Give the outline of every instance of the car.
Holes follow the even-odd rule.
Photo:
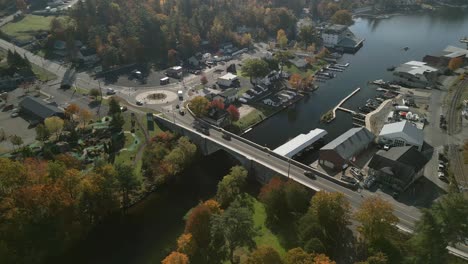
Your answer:
[[[445,166],[444,165],[439,163],[438,166],[438,170],[441,171],[445,170]]]
[[[177,103],[176,108],[177,109],[181,108],[180,107]]]
[[[183,109],[179,109],[179,114],[183,116],[184,114],[185,116],[185,111]]]
[[[210,134],[209,129],[205,128],[200,128],[200,131],[204,134],[208,136],[210,136]]]
[[[143,102],[139,100],[137,100],[136,103],[136,105],[141,106],[143,105]]]
[[[11,113],[10,117],[14,118],[19,116],[19,113],[18,112],[14,112],[12,113]]]
[[[123,112],[127,111],[127,107],[125,106],[121,106],[120,108],[121,112]]]
[[[231,140],[231,135],[227,133],[223,133],[222,136],[223,139],[227,140]]]
[[[308,177],[311,178],[315,179],[316,178],[315,174],[311,171],[304,171],[303,174]]]
[[[108,95],[112,95],[116,94],[116,91],[112,88],[108,88],[106,94]]]
[[[388,151],[390,149],[390,145],[386,145],[388,144],[384,145],[383,149],[386,151]]]
[[[355,167],[352,167],[351,166],[350,171],[352,175],[360,180],[364,177],[363,176],[361,170]]]
[[[341,178],[342,181],[352,184],[357,184],[356,178],[355,180],[354,178],[344,175],[342,175]]]

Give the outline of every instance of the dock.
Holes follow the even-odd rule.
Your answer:
[[[355,114],[355,111],[342,107],[343,104],[358,92],[362,89],[359,87],[355,90],[342,100],[341,100],[335,108],[333,108],[332,113],[333,114],[331,119],[327,122],[329,122],[333,121],[336,117],[336,111],[339,110],[343,111],[348,113]]]

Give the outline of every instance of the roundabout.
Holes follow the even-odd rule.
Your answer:
[[[164,104],[168,102],[173,102],[171,101],[177,100],[177,95],[175,92],[164,90],[159,90],[157,91],[149,91],[143,92],[139,94],[135,97],[137,101],[140,101],[150,105],[153,104],[157,105],[162,104]]]

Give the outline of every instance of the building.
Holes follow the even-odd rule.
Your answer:
[[[462,58],[465,64],[468,63],[468,50],[466,49],[461,48],[453,46],[447,46],[440,54],[436,55],[427,55],[423,58],[423,62],[427,63],[429,65],[440,69],[444,69],[448,68],[449,64],[452,59],[461,58]]]
[[[323,43],[325,47],[330,48],[341,50],[345,52],[349,52],[353,53],[359,50],[362,46],[364,40],[358,38],[351,32],[347,26],[343,25],[330,25],[322,30],[322,35]]]
[[[170,77],[177,78],[181,78],[183,74],[183,68],[180,66],[175,66],[166,70],[166,75]]]
[[[427,63],[418,61],[411,61],[401,65],[394,70],[394,77],[395,81],[404,85],[411,87],[422,88],[435,86],[436,84],[438,71],[436,68],[428,66]]]
[[[320,149],[319,154],[319,164],[334,170],[341,170],[347,167],[348,164],[354,160],[356,156],[357,156],[370,146],[373,141],[375,137],[370,131],[363,127],[358,128],[353,128],[349,130],[343,134]]]
[[[316,142],[320,140],[328,134],[324,129],[317,129],[312,130],[306,134],[301,134],[284,144],[280,146],[273,151],[277,154],[291,158],[300,153],[305,149],[306,149]]]
[[[234,83],[235,85],[235,82],[238,82],[238,77],[235,75],[231,73],[228,73],[218,78],[217,83],[217,84],[221,86],[228,87],[233,86]]]
[[[380,144],[384,144],[389,145],[393,147],[406,146],[415,146],[420,152],[424,142],[423,130],[419,129],[409,121],[405,120],[403,121],[384,125],[379,135],[378,141]]]
[[[402,147],[396,147],[392,148],[387,151],[383,150],[378,151],[372,158],[368,166],[369,168],[369,175],[375,177],[377,181],[397,191],[403,191],[416,180],[423,175],[424,167],[428,160],[413,146],[404,146]]]
[[[30,96],[26,96],[19,104],[20,109],[21,113],[41,122],[45,119],[53,116],[64,117],[64,112],[60,109],[55,106],[44,101],[38,98]]]
[[[211,124],[221,127],[222,127],[228,124],[228,117],[229,115],[227,111],[223,109],[214,108],[210,108],[207,114],[204,118],[204,120],[205,120]]]
[[[238,98],[238,90],[234,88],[230,88],[228,89],[227,89],[221,93],[218,94],[213,97],[213,100],[218,100],[218,99],[222,100],[225,105],[228,105],[234,103]]]

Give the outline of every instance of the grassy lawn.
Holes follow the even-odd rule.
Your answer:
[[[277,250],[279,254],[283,257],[286,253],[285,248],[281,245],[278,237],[270,231],[266,225],[266,214],[265,209],[263,204],[256,199],[252,198],[254,201],[254,220],[255,226],[259,231],[259,236],[254,238],[257,247],[261,245],[270,246],[276,250]]]
[[[57,79],[57,75],[54,74],[42,68],[41,68],[34,64],[30,64],[32,65],[32,70],[36,76],[40,81],[48,81],[55,80]]]
[[[272,114],[278,109],[271,107],[270,107],[263,105],[257,105],[253,106],[255,109],[234,123],[234,125],[235,125],[242,129],[245,129],[250,126],[254,125],[254,124],[263,120],[268,117]]]
[[[46,17],[42,16],[30,15],[26,15],[25,18],[19,21],[9,23],[2,27],[1,30],[8,35],[12,37],[16,38],[20,40],[28,40],[34,37],[36,32],[42,30],[49,30],[51,22],[53,18],[52,16]]]
[[[251,88],[249,87],[242,87],[238,90],[237,94],[239,97],[243,95],[241,94],[243,94]]]

